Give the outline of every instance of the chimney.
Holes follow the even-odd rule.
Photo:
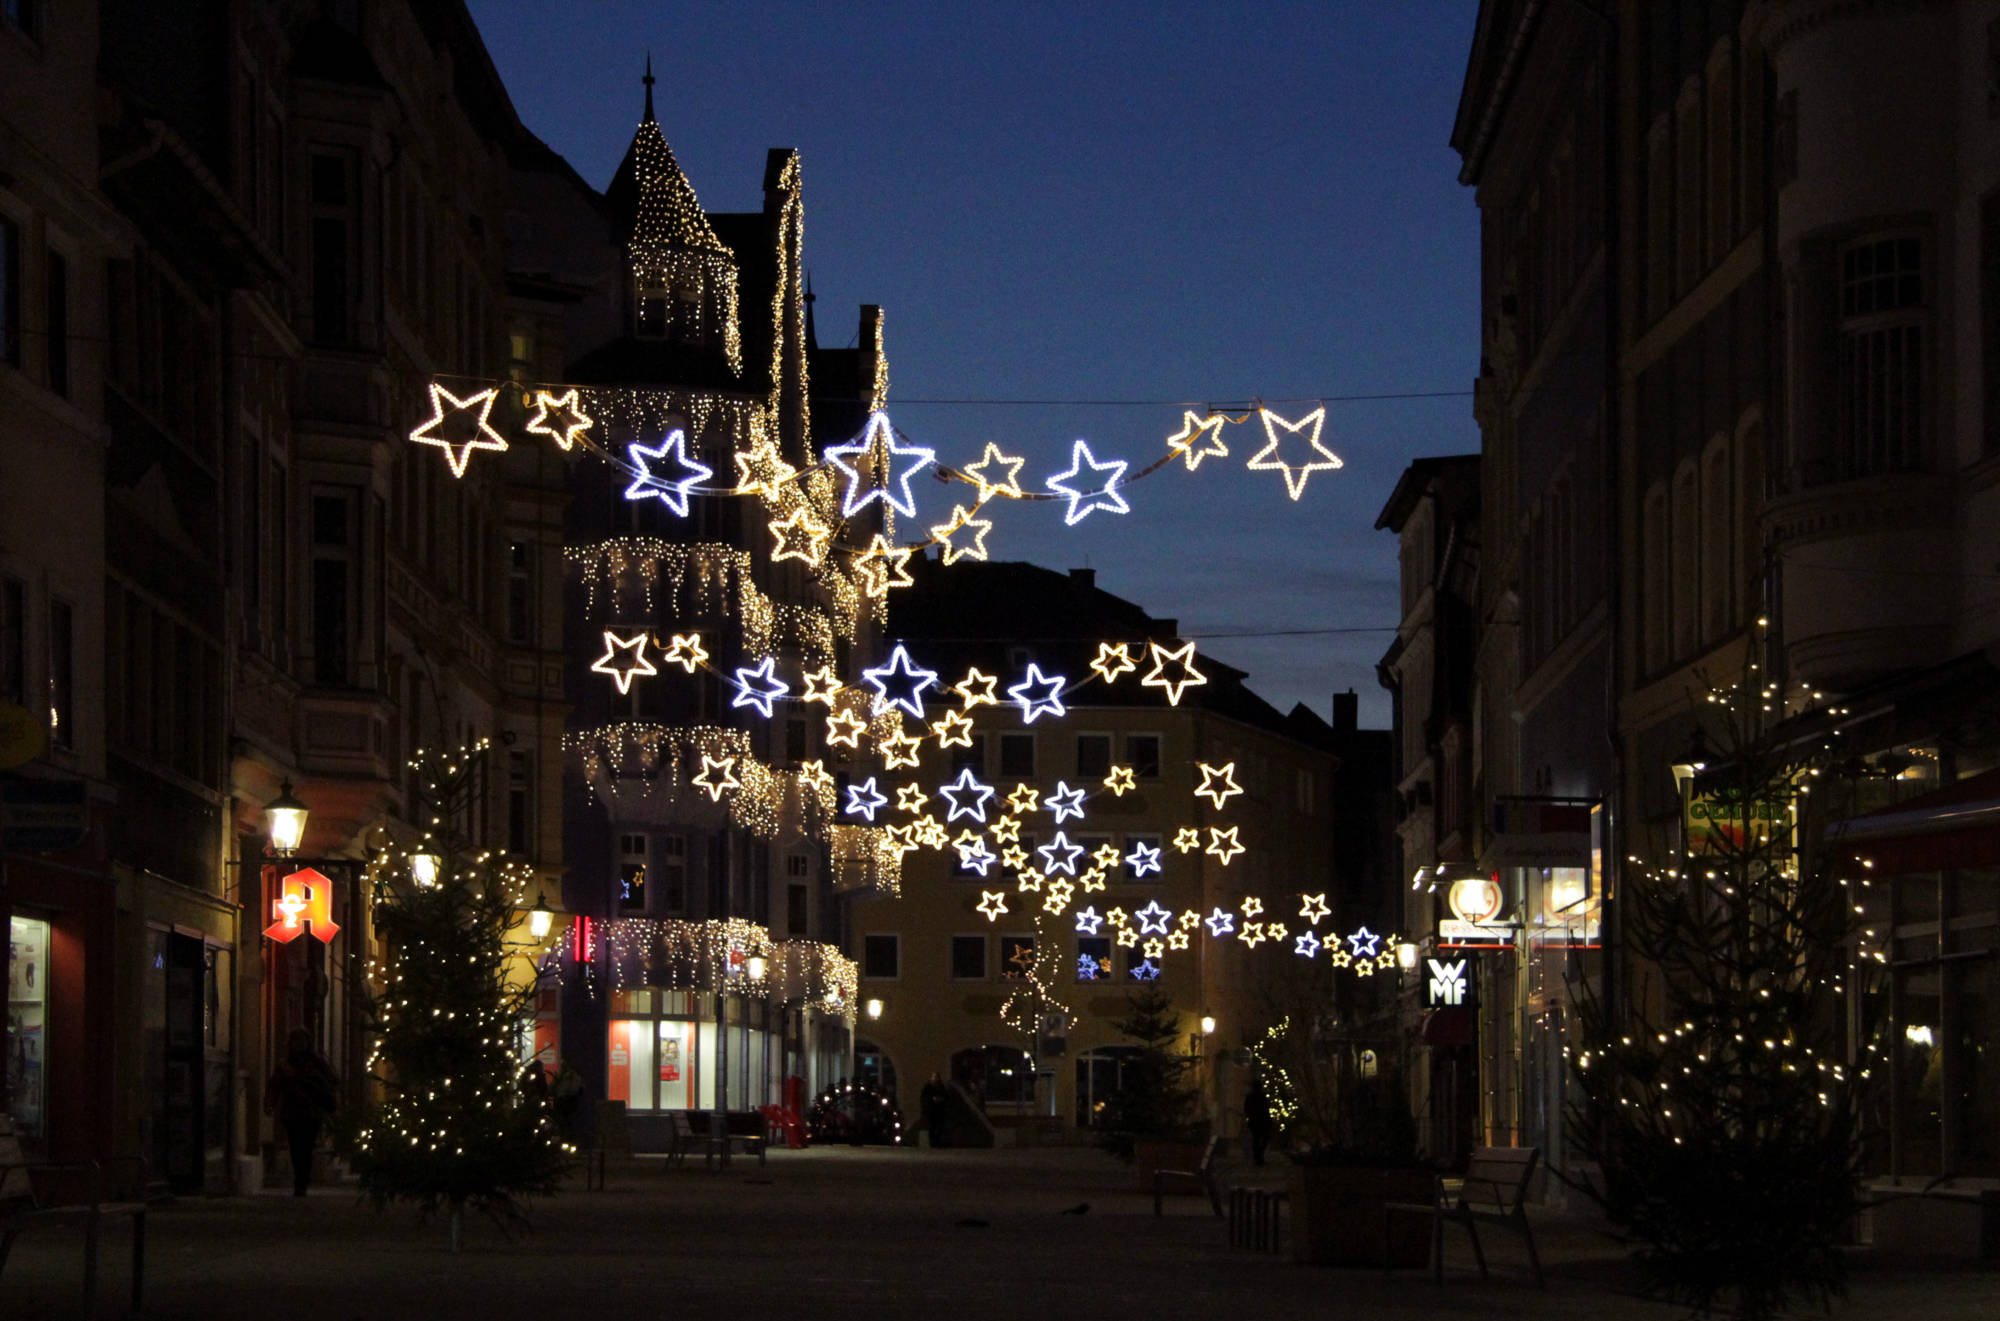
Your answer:
[[[1068,571],[1069,579],[1084,588],[1094,588],[1095,568],[1073,568]]]
[[[1347,734],[1356,732],[1358,723],[1358,694],[1351,688],[1344,692],[1335,692],[1333,699],[1333,726],[1336,733]]]

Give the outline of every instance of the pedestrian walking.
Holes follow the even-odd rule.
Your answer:
[[[943,1126],[948,1100],[948,1089],[937,1072],[933,1072],[920,1093],[920,1106],[924,1128],[930,1135],[929,1139],[932,1149],[948,1145],[943,1136]]]
[[[293,1028],[288,1035],[285,1054],[266,1086],[265,1113],[275,1116],[286,1135],[291,1157],[295,1197],[306,1196],[320,1130],[335,1110],[338,1082],[329,1064],[316,1052],[310,1034],[303,1028]]]
[[[1258,1166],[1265,1165],[1265,1156],[1274,1127],[1269,1098],[1260,1074],[1254,1078],[1244,1100],[1245,1127],[1251,1139],[1253,1163]]]

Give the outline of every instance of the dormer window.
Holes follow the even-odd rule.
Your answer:
[[[692,281],[684,280],[677,284],[673,292],[672,321],[672,338],[677,344],[696,344],[702,341],[700,288]]]
[[[660,289],[642,289],[639,294],[637,314],[637,333],[640,337],[653,338],[663,338],[667,335],[668,317],[668,300],[666,292]]]

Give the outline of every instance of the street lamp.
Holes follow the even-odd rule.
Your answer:
[[[1400,942],[1396,948],[1397,960],[1400,968],[1406,971],[1416,970],[1419,960],[1419,947],[1413,942]]]
[[[442,861],[441,855],[427,849],[420,849],[410,855],[410,863],[412,879],[419,887],[430,888],[437,883]]]
[[[865,1003],[864,1008],[867,1018],[873,1021],[881,1019],[884,1007],[883,1001],[877,998],[870,998]]]
[[[528,915],[528,925],[531,936],[537,941],[545,939],[552,929],[553,913],[546,903],[545,893],[538,893],[536,902]]]
[[[764,980],[767,968],[767,963],[764,956],[754,954],[747,957],[745,966],[748,977],[752,982],[760,982]]]
[[[304,836],[308,814],[307,806],[293,796],[291,783],[288,778],[281,783],[281,796],[268,804],[264,812],[267,825],[267,836],[273,853],[280,857],[289,857],[297,853]]]
[[[1216,1027],[1216,1019],[1211,1015],[1203,1015],[1200,1020],[1200,1029],[1202,1037],[1212,1036]]]

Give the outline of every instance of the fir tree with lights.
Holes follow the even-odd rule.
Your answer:
[[[482,781],[484,743],[452,757],[420,753],[414,762],[430,827],[406,876],[377,872],[374,921],[386,951],[375,971],[382,989],[369,1006],[376,1036],[370,1066],[383,1091],[379,1105],[358,1125],[353,1142],[353,1163],[363,1191],[381,1208],[392,1202],[412,1203],[425,1218],[443,1212],[450,1216],[452,1249],[457,1251],[466,1209],[479,1210],[506,1228],[525,1224],[519,1198],[553,1193],[570,1160],[543,1092],[522,1087],[523,1063],[516,1050],[520,1027],[533,1010],[534,978],[508,980],[516,959],[506,940],[525,902],[526,868],[454,848],[448,823],[460,818]]]
[[[1123,1066],[1120,1088],[1107,1103],[1104,1122],[1108,1144],[1121,1155],[1129,1155],[1133,1140],[1197,1141],[1200,1137],[1200,1095],[1189,1079],[1199,1057],[1179,1049],[1183,1033],[1171,999],[1151,983],[1144,983],[1128,997],[1127,1015],[1113,1025],[1123,1036],[1139,1045],[1140,1052]]]
[[[1870,1043],[1853,1065],[1843,1052],[1849,996],[1862,997],[1870,957],[1853,955],[1850,891],[1835,862],[1799,851],[1832,789],[1833,748],[1773,739],[1763,732],[1784,703],[1753,672],[1696,706],[1706,764],[1692,784],[1704,828],[1685,830],[1674,867],[1629,870],[1623,891],[1625,947],[1635,956],[1628,1003],[1616,1017],[1587,979],[1573,981],[1581,1040],[1571,1059],[1576,1087],[1565,1119],[1569,1142],[1597,1171],[1578,1183],[1636,1242],[1659,1291],[1702,1312],[1727,1304],[1744,1317],[1768,1317],[1798,1298],[1822,1305],[1845,1290],[1840,1242],[1859,1209],[1863,1173],[1861,1115]]]

